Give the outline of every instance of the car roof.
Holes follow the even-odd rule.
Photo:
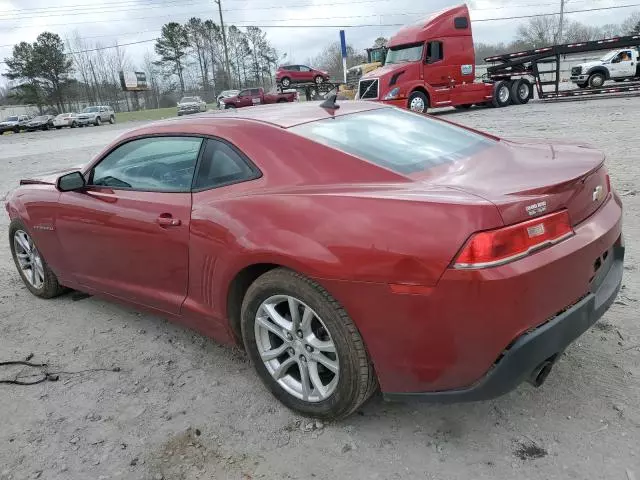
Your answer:
[[[208,113],[190,117],[175,118],[154,123],[154,125],[165,125],[172,123],[183,125],[187,127],[191,125],[200,125],[204,123],[214,124],[227,119],[256,121],[284,128],[289,128],[300,124],[307,123],[327,118],[335,117],[384,108],[392,108],[377,103],[360,101],[336,101],[340,108],[336,110],[328,110],[320,106],[320,102],[315,101],[311,102],[295,102],[274,104],[250,107],[240,109],[224,110],[219,113]]]

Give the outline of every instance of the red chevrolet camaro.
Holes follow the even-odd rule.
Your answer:
[[[24,181],[8,197],[10,247],[20,275],[31,293],[49,299],[69,288],[125,302],[175,319],[224,343],[243,343],[262,381],[284,404],[305,414],[331,418],[348,416],[379,387],[387,398],[438,401],[480,400],[502,395],[526,380],[539,386],[564,349],[603,315],[617,294],[622,279],[624,246],[621,230],[621,201],[610,185],[602,153],[586,146],[530,141],[508,141],[425,116],[373,103],[345,102],[338,109],[311,103],[258,107],[243,111],[163,121],[129,131],[109,145],[82,169]]]

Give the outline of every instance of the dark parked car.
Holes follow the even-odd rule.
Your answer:
[[[293,83],[301,83],[312,82],[319,84],[329,80],[330,76],[328,72],[319,70],[303,65],[285,65],[279,67],[276,73],[276,81],[281,84],[284,88],[288,88]]]
[[[7,131],[11,131],[15,133],[19,133],[20,131],[25,129],[25,125],[30,121],[32,117],[28,115],[18,115],[16,116],[10,116],[4,121],[0,122],[0,135]]]
[[[504,394],[527,380],[538,387],[567,347],[601,317],[614,300],[621,285],[623,271],[622,202],[610,184],[603,153],[585,146],[536,140],[509,141],[398,108],[367,102],[343,102],[338,110],[329,100],[321,106],[315,102],[265,106],[153,123],[124,133],[81,169],[23,181],[7,198],[10,249],[25,286],[37,297],[52,298],[66,287],[127,302],[182,322],[222,342],[243,344],[263,383],[285,405],[309,415],[332,418],[350,415],[379,388],[390,399],[420,398],[429,401],[483,400]]]
[[[28,131],[43,130],[48,130],[54,127],[53,123],[55,116],[51,115],[42,115],[36,117],[29,121],[24,125],[24,129]]]

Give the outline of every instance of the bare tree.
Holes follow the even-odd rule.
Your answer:
[[[553,44],[557,36],[559,29],[559,24],[558,19],[553,16],[546,16],[532,18],[526,23],[519,26],[517,30],[517,40],[529,45],[533,48],[538,48],[548,46]]]

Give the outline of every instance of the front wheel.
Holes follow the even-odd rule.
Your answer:
[[[22,222],[16,219],[11,222],[9,230],[10,247],[14,262],[23,281],[28,290],[33,294],[42,298],[52,298],[59,295],[64,292],[64,288],[58,282],[57,278],[40,253],[30,235]]]
[[[589,77],[588,82],[589,86],[593,88],[599,88],[603,86],[606,80],[606,78],[604,74],[599,72],[595,72],[597,73],[594,73]]]
[[[344,418],[352,413],[371,396],[377,387],[375,375],[360,334],[346,312],[330,294],[314,281],[290,270],[278,268],[261,275],[249,288],[242,303],[242,335],[246,349],[260,378],[273,394],[286,406],[303,414],[323,418]]]
[[[114,123],[115,125],[115,116],[111,116],[109,120],[109,123],[113,125]]]
[[[291,85],[291,81],[288,77],[284,77],[283,79],[282,77],[280,84],[281,82],[282,87],[287,88]]]
[[[100,117],[96,117],[95,122],[95,126],[100,126],[101,124],[101,119]]]
[[[415,91],[409,96],[408,103],[408,109],[417,113],[427,113],[429,106],[429,102],[428,98],[425,93],[419,91]]]
[[[316,76],[314,80],[317,85],[319,85],[323,83],[324,82],[324,78],[322,76],[318,75],[319,76]]]

